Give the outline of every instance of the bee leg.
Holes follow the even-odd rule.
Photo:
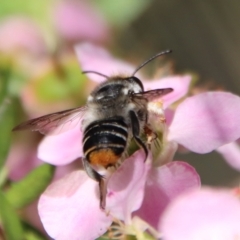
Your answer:
[[[145,156],[145,161],[146,161],[148,154],[148,150],[146,146],[142,140],[141,140],[139,135],[140,133],[140,128],[139,121],[134,111],[131,111],[129,112],[131,121],[132,129],[132,133],[135,140],[140,147],[142,147],[145,153],[146,157]]]
[[[106,185],[104,179],[104,177],[98,173],[98,172],[93,169],[89,162],[86,158],[83,158],[82,160],[84,168],[89,177],[98,182],[99,183],[100,201],[100,208],[104,210],[105,209],[106,201],[106,194],[107,190],[106,189]]]

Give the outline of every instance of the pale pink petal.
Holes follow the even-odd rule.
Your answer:
[[[106,40],[109,36],[109,32],[106,21],[104,21],[103,16],[86,1],[67,0],[63,1],[57,1],[57,3],[53,9],[53,18],[56,28],[63,38],[72,41],[86,40],[95,41],[101,41]]]
[[[225,190],[202,189],[202,190],[191,191],[181,195],[170,204],[164,213],[158,229],[162,232],[164,240],[201,240],[205,239],[218,240],[235,240],[240,238],[240,229],[239,225],[240,221],[240,200],[229,191]]]
[[[234,168],[240,171],[240,148],[238,143],[237,142],[233,142],[222,146],[215,150],[220,153],[229,164]]]
[[[111,178],[108,184],[107,211],[108,209],[113,216],[119,219],[123,220],[128,223],[131,218],[131,213],[139,208],[141,205],[144,194],[144,188],[148,171],[149,171],[151,165],[150,160],[151,156],[149,156],[149,160],[144,163],[145,155],[142,150],[139,150],[130,157],[126,159],[119,169],[114,174]]]
[[[12,144],[11,148],[8,155],[7,160],[5,165],[7,169],[9,178],[14,181],[18,181],[23,178],[30,172],[35,168],[41,164],[43,162],[39,160],[36,155],[36,151],[35,147],[32,146],[29,141],[24,141],[24,142]]]
[[[53,238],[57,240],[64,240],[68,239],[81,240],[93,240],[105,233],[112,221],[111,217],[107,216],[107,214],[99,208],[98,184],[87,176],[85,172],[81,171],[75,171],[63,178],[51,184],[41,196],[39,202],[38,208],[40,217],[44,227],[48,234]]]
[[[183,192],[190,189],[200,187],[200,180],[199,176],[193,167],[184,162],[176,161],[167,164],[159,168],[150,170],[145,189],[145,195],[142,204],[141,208],[134,213],[134,214],[138,216],[147,222],[152,226],[156,228],[158,225],[162,213],[168,204],[176,197]]]
[[[160,98],[162,99],[164,104],[164,108],[166,108],[174,102],[175,102],[186,95],[189,89],[189,87],[191,80],[191,76],[186,75],[184,76],[177,76],[167,77],[162,79],[151,81],[144,81],[144,86],[145,90],[157,89],[162,88],[173,88],[173,91],[170,93]]]
[[[68,174],[76,170],[82,169],[82,161],[81,159],[77,159],[77,160],[65,165],[57,166],[55,169],[54,175],[53,177],[53,181],[54,181],[58,180],[62,178]]]
[[[133,66],[113,57],[103,48],[87,43],[82,43],[84,44],[80,44],[76,45],[75,50],[80,64],[83,71],[90,71],[88,70],[95,71],[101,73],[110,77],[114,75],[123,75],[131,76],[131,75],[135,69]],[[99,82],[106,80],[106,78],[99,76],[95,74],[88,74],[89,78],[90,78],[94,81]]]
[[[41,142],[38,147],[38,158],[44,161],[54,165],[62,165],[67,164],[80,157],[83,155],[82,148],[82,132],[80,129],[79,125],[78,125],[72,129],[69,130],[56,135],[49,135],[44,138]]]
[[[175,141],[194,152],[201,153],[207,153],[221,146],[236,140],[240,137],[240,98],[233,94],[225,92],[207,92],[188,98],[178,106],[172,123],[169,130],[168,140]]]
[[[0,23],[0,51],[6,52],[10,52],[14,51],[19,50],[27,51],[33,54],[41,54],[46,52],[46,45],[41,35],[41,32],[38,26],[34,24],[32,19],[29,19],[25,17],[11,17],[6,19]]]

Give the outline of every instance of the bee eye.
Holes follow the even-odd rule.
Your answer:
[[[108,85],[101,87],[95,94],[95,98],[98,100],[108,101],[110,99],[117,98],[119,95],[122,88],[122,84],[108,84]]]
[[[139,85],[143,92],[144,88],[142,82],[141,83],[140,79],[136,78],[138,77],[132,76],[130,79],[130,80],[138,85]]]

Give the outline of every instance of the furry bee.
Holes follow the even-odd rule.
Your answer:
[[[85,74],[94,73],[106,78],[106,81],[102,83],[92,91],[87,100],[86,106],[62,111],[50,114],[27,121],[15,127],[13,131],[28,129],[34,131],[38,131],[45,134],[51,133],[53,130],[69,121],[74,117],[79,116],[79,113],[83,114],[82,126],[83,136],[82,142],[84,155],[82,158],[83,166],[89,177],[95,180],[99,183],[100,197],[100,208],[105,209],[106,187],[104,177],[96,170],[96,166],[100,166],[106,169],[117,165],[126,152],[131,138],[143,149],[147,159],[148,151],[147,144],[141,138],[141,134],[148,134],[145,130],[148,125],[148,103],[153,100],[157,99],[171,92],[173,88],[158,89],[145,91],[142,82],[138,78],[134,76],[138,70],[154,59],[164,54],[172,52],[168,50],[155,55],[143,63],[135,70],[131,76],[127,77],[116,76],[110,77],[94,71],[84,71]]]

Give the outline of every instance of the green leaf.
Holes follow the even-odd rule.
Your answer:
[[[8,90],[8,84],[9,80],[8,82],[9,75],[8,71],[7,71],[4,69],[0,69],[0,107],[2,107],[4,102],[4,99],[7,97],[8,93],[7,88]]]
[[[10,0],[6,1],[4,0],[0,0],[1,7],[0,10],[0,15],[3,16],[11,14],[22,13],[26,14],[37,15],[42,12],[43,12],[45,7],[52,1],[46,0],[37,0],[33,1],[29,0],[21,1],[23,0]]]
[[[51,3],[53,3],[53,1],[49,0],[34,0],[36,1],[28,0],[23,0],[25,1],[19,0],[7,0],[9,1],[4,0],[0,0],[0,7],[1,5],[0,12],[0,16],[1,18],[6,17],[10,15],[25,15],[31,17],[32,17],[36,20],[41,21],[49,21],[50,15],[51,14],[47,14]]]
[[[6,53],[1,53],[0,56],[0,103],[2,103],[4,99],[8,96],[14,97],[12,96],[18,97],[22,89],[26,82],[28,74],[24,71],[22,70],[22,66],[19,66],[22,64],[18,64],[16,60]]]
[[[12,98],[11,94],[9,92],[9,85],[11,81],[11,78],[12,72],[10,68],[11,64],[9,61],[9,59],[4,56],[1,55],[0,58],[0,130],[1,134],[0,143],[0,168],[1,170],[3,166],[6,160],[6,159],[9,149],[11,141],[11,130],[13,126],[14,120]]]
[[[125,235],[124,238],[126,240],[137,240],[136,236],[132,235]],[[95,239],[98,240],[108,240],[113,239],[108,237],[108,236],[102,236],[102,237]],[[147,238],[145,239],[147,240]]]
[[[21,208],[27,205],[39,197],[39,195],[43,192],[50,182],[52,178],[54,171],[54,166],[47,164],[42,164],[42,165],[36,168],[23,179],[20,181],[12,184],[6,192],[6,197],[12,205],[16,208]]]
[[[35,233],[35,232],[28,231],[26,232],[25,232],[24,236],[24,240],[46,240],[46,238],[42,236]]]
[[[4,167],[0,168],[0,189],[1,189],[3,185],[4,187],[4,185],[7,180],[9,171],[8,170],[6,166],[2,166]]]
[[[8,17],[11,16],[16,17],[20,16],[27,17],[31,18],[41,26],[41,29],[46,40],[50,46],[55,45],[55,39],[53,26],[51,18],[51,12],[52,4],[56,1],[52,0],[33,0],[35,1],[29,0],[0,0],[0,18]]]
[[[0,192],[0,214],[1,224],[2,224],[6,239],[7,240],[20,240],[24,239],[23,236],[23,231],[21,223],[16,213],[2,192]]]
[[[37,99],[38,99],[42,102],[49,102],[58,101],[68,96],[68,90],[66,86],[65,80],[62,80],[60,76],[53,70],[44,75],[41,79],[36,79],[38,80],[34,82],[34,88]]]
[[[84,104],[88,95],[86,90],[85,92],[87,81],[86,75],[82,74],[79,66],[79,62],[74,59],[69,59],[64,65],[65,76],[66,78],[68,91],[70,96],[76,100],[76,102]]]
[[[12,105],[9,104],[6,99],[6,102],[3,102],[0,106],[0,131],[1,135],[0,140],[0,168],[1,170],[6,160],[7,155],[10,147],[11,139],[11,130],[14,123],[13,114],[13,110]]]
[[[75,60],[69,59],[65,59],[65,61],[53,67],[33,83],[33,90],[37,99],[43,103],[47,103],[56,101],[60,101],[64,99],[72,99],[77,101],[75,102],[82,102],[86,94],[79,94],[84,93],[83,89],[85,88],[86,84],[86,76],[82,74],[80,70],[79,63]]]
[[[23,222],[24,232],[24,240],[46,240],[46,237],[32,226],[28,223],[27,222]]]

